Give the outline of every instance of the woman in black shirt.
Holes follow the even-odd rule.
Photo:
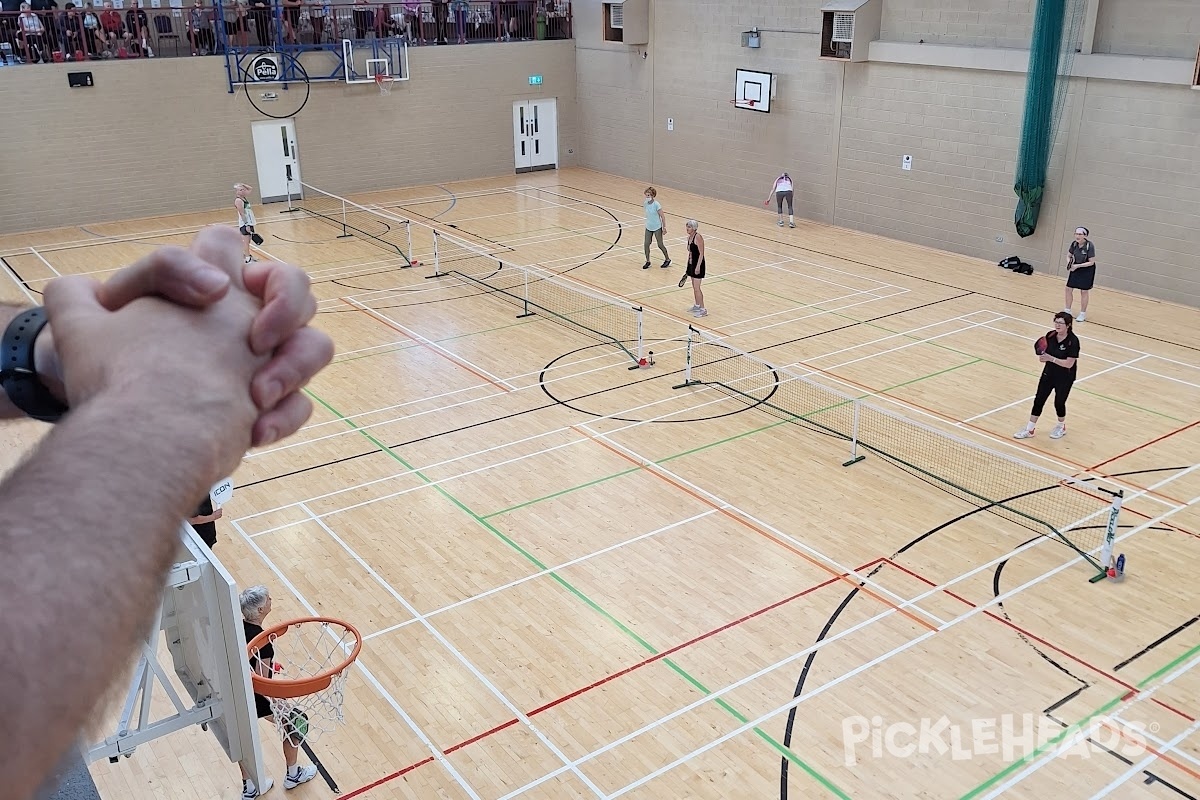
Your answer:
[[[1054,315],[1055,329],[1046,335],[1046,350],[1037,357],[1044,365],[1042,374],[1038,384],[1028,424],[1025,428],[1013,435],[1016,439],[1031,438],[1035,432],[1036,424],[1050,393],[1054,393],[1054,403],[1058,421],[1049,437],[1059,439],[1066,434],[1066,401],[1076,377],[1078,359],[1080,352],[1080,343],[1072,330],[1073,318],[1068,312],[1060,312]]]

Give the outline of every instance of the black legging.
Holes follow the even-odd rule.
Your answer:
[[[793,190],[788,190],[784,191],[776,191],[776,197],[778,209],[778,213],[782,216],[785,200],[787,205],[789,215],[793,214]]]
[[[1051,373],[1044,372],[1039,380],[1031,412],[1031,417],[1040,417],[1045,403],[1052,391],[1054,392],[1054,405],[1056,413],[1059,419],[1066,419],[1066,401],[1073,385],[1074,379],[1069,374],[1064,377],[1056,379]]]

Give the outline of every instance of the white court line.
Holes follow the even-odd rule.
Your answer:
[[[1013,407],[1026,404],[1034,399],[1034,395],[1030,395],[1002,406],[997,407],[963,420],[964,423],[970,423],[982,418]],[[1147,355],[1142,355],[1124,363],[1119,363],[1075,380],[1073,384],[1077,385],[1110,372],[1117,370],[1135,363],[1147,357]]]
[[[1126,783],[1159,758],[1158,754],[1152,752],[1140,762],[1133,765],[1130,769],[1092,796],[1091,800],[1098,800],[1109,795],[1113,791]],[[1181,742],[1200,729],[1200,720],[1197,720],[1177,736],[1165,744],[1164,752],[1172,751]]]
[[[443,753],[388,691],[382,685],[364,663],[364,653],[353,665],[402,719],[407,726],[420,740],[425,747],[461,788],[474,800],[483,800],[458,772]],[[281,582],[305,608],[310,616],[320,616],[317,611],[259,546],[249,538],[235,520],[233,524],[243,538]]]
[[[25,295],[32,304],[37,305],[42,305],[35,297],[26,283],[20,279],[8,264],[6,260],[0,260],[4,267],[5,272]]]
[[[365,641],[394,631],[443,613],[508,590],[524,583],[552,574],[556,574],[568,568],[648,539],[716,513],[718,509],[711,509],[681,520],[669,524],[655,530],[632,537],[602,549],[536,572],[423,614],[415,614],[414,618],[364,636]]]
[[[942,338],[955,335],[981,326],[986,323],[967,323],[958,326],[953,330],[908,342],[871,354],[822,368],[812,368],[805,362],[798,361],[783,366],[789,369],[797,369],[797,366],[811,370],[801,377],[819,374],[824,374],[824,370],[836,369],[894,353],[912,347],[930,343]],[[954,323],[966,322],[962,317],[945,320],[905,331],[892,334],[873,340],[838,350],[809,359],[809,361],[816,361],[835,355],[860,349],[869,345],[897,338],[909,336],[912,332]]]
[[[370,565],[322,520],[317,518],[308,507],[301,504],[305,512],[364,570],[411,615],[419,619],[422,626],[463,666],[543,744],[585,784],[598,797],[603,797],[603,792],[577,768],[570,765],[570,759],[502,692],[436,628],[426,619],[420,615],[416,608],[375,571]]]
[[[365,430],[388,425],[422,416],[459,408],[495,397],[497,393],[493,392],[486,395],[385,419],[381,421],[337,431],[331,434],[292,442],[245,455],[246,460],[339,437]],[[486,383],[479,383],[383,408],[375,409],[304,426],[299,430],[308,431],[325,426],[343,425],[345,421],[426,403],[481,389],[487,390],[496,388]],[[572,363],[585,364],[591,361],[608,360],[613,362],[547,381],[545,380],[512,389],[512,394],[533,390],[596,373],[619,368],[623,371],[628,371],[628,359],[622,354],[618,360],[615,353],[604,353]],[[539,371],[509,377],[509,381],[540,375]],[[662,355],[669,355],[685,348],[680,347],[657,351]],[[663,345],[675,340],[662,340]],[[414,342],[412,346],[421,346]]]
[[[1140,358],[1124,362],[1115,361],[1090,353],[1082,357],[1112,364],[1126,366],[1146,358],[1154,358],[1181,366],[1191,366],[1184,363],[1162,357],[1155,354],[1116,345],[1108,345],[1128,352],[1140,354]],[[1193,388],[1200,389],[1200,384],[1193,383],[1145,369],[1134,367],[1133,369],[1166,380],[1174,382]],[[1023,339],[1027,338],[1017,333],[1000,328],[990,327],[995,332],[1012,337]],[[1005,314],[1001,319],[1015,319]],[[1088,339],[1101,344],[1107,344],[1093,339]],[[1200,371],[1200,367],[1191,367]]]
[[[410,330],[405,326],[350,298],[348,302],[372,316],[390,326],[394,326],[406,335],[444,355],[461,366],[465,366],[474,371],[477,375],[481,375],[510,390],[516,389],[505,380],[498,377],[430,340],[422,335]]]
[[[938,586],[933,587],[898,607],[889,609],[869,618],[699,699],[576,760],[576,766],[588,762],[670,721],[823,648],[907,607],[987,570],[1023,552],[1051,541],[1046,537],[1039,537],[1011,551]],[[1079,563],[1079,557],[1073,557],[1062,564],[956,617],[934,631],[930,631],[770,711],[711,742],[683,756],[609,796],[616,797],[629,791],[753,728],[757,727],[774,717],[905,651],[931,637],[983,612],[993,605],[1000,604],[1031,587]],[[508,800],[562,774],[561,767],[503,796],[500,800]],[[1116,542],[1124,541],[1174,513],[1171,509],[1159,517],[1117,537]]]
[[[1112,720],[1132,729],[1136,729],[1139,736],[1143,737],[1149,742],[1154,744],[1165,753],[1170,752],[1182,760],[1190,762],[1200,767],[1200,759],[1185,751],[1170,746],[1168,742],[1152,733],[1144,727],[1142,723],[1127,720],[1120,714],[1107,715]]]
[[[29,246],[29,251],[40,260],[41,260],[44,265],[53,272],[55,277],[62,277],[62,274],[40,253],[32,246]]]
[[[1142,354],[1146,354],[1145,351],[1139,350],[1105,340],[1098,339],[1088,336],[1089,340],[1106,346],[1124,350],[1135,353]],[[1156,358],[1180,366],[1187,367],[1194,370],[1200,371],[1200,366],[1194,364],[1173,359],[1158,355],[1148,354]],[[1020,317],[1016,317],[1005,313],[1005,317],[1014,321],[1034,327],[1044,332],[1046,328],[1045,324],[1033,322]],[[1132,334],[1131,335],[1138,336],[1138,334]],[[1166,344],[1174,344],[1169,342]]]
[[[1062,742],[1057,746],[1053,747],[1007,781],[989,792],[982,800],[991,800],[1004,792],[1058,757]],[[1153,687],[1139,691],[1123,700],[1115,708],[1119,709],[1117,713],[1151,696],[1158,690],[1168,685],[1176,679],[1191,670],[1195,665],[1200,664],[1199,654],[1174,671]],[[1199,720],[1183,732],[1188,734],[1200,724]],[[1099,797],[1116,787],[1111,784],[1096,797]],[[1145,766],[1136,766],[1132,774],[1142,771]],[[1075,733],[1076,738],[1085,733],[1083,728]],[[1147,764],[1158,758],[1154,756],[1143,762]],[[1118,783],[1124,783],[1129,772]]]

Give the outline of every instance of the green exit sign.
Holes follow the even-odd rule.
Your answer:
[[[528,78],[529,85],[534,86],[543,84],[543,75],[533,75]]]

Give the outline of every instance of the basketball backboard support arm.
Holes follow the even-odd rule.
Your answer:
[[[111,761],[132,756],[137,747],[196,724],[212,732],[232,762],[241,761],[256,784],[262,786],[267,777],[252,696],[248,659],[234,581],[226,569],[217,561],[189,524],[181,523],[182,557],[170,570],[161,603],[135,668],[115,733],[88,748],[84,755],[89,763],[106,757]],[[174,715],[151,720],[151,705],[156,685],[176,709]],[[164,632],[177,679],[174,683],[158,659],[158,647]],[[176,687],[181,684],[192,704],[185,703]]]

